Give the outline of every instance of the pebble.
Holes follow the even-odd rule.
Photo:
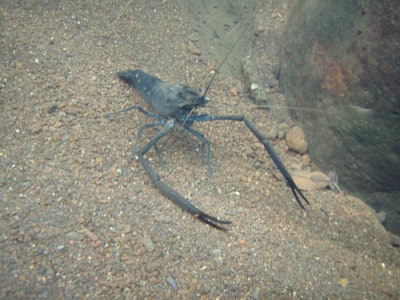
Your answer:
[[[63,123],[59,121],[56,121],[54,125],[52,126],[55,128],[59,128],[63,126]]]
[[[384,223],[386,219],[386,215],[385,211],[381,211],[375,214],[380,223]]]
[[[53,105],[48,109],[48,113],[51,114],[53,114],[57,111],[58,107],[57,105]]]
[[[264,32],[266,30],[264,26],[260,25],[257,26],[257,31],[260,33]]]
[[[153,252],[155,248],[155,246],[151,239],[150,238],[149,239],[146,235],[142,237],[141,241],[145,247],[148,252]]]
[[[178,287],[173,278],[169,277],[166,278],[167,283],[171,286],[174,291],[177,291],[178,289]]]
[[[192,53],[195,55],[200,56],[201,54],[201,50],[199,48],[195,47],[192,48]]]
[[[84,239],[84,235],[80,233],[75,231],[71,231],[66,234],[66,237],[70,240],[72,240],[79,241]]]
[[[201,56],[199,55],[201,55],[201,51],[198,47],[191,43],[190,43],[189,47],[191,52],[195,55]]]
[[[289,149],[290,149],[301,154],[305,154],[306,153],[308,148],[308,144],[305,138],[303,130],[298,126],[294,126],[287,132],[286,137],[286,141],[288,145]]]
[[[203,284],[202,284],[198,292],[203,295],[208,294],[211,289],[211,286],[209,284],[205,283]]]
[[[399,247],[400,245],[400,237],[396,235],[392,234],[391,237],[391,242],[392,246],[397,247]]]
[[[252,299],[256,300],[259,299],[260,295],[260,291],[259,288],[256,288],[252,293]]]
[[[37,122],[33,124],[29,127],[29,130],[31,134],[35,134],[39,132],[40,131],[41,131],[43,124],[41,122]]]
[[[349,282],[347,278],[342,278],[337,282],[342,288],[346,288],[348,286]]]
[[[302,167],[306,167],[306,166],[310,165],[311,161],[311,159],[309,155],[307,154],[303,154],[305,155],[302,155],[301,159],[301,163]]]

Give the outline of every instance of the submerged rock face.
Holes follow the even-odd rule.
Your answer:
[[[399,206],[400,184],[400,17],[400,7],[395,0],[374,1],[364,0],[296,0],[289,19],[281,57],[282,65],[280,83],[287,97],[288,105],[316,109],[311,112],[306,110],[293,112],[293,118],[302,124],[309,144],[309,152],[313,160],[324,170],[336,170],[343,186],[360,196],[375,207],[381,207],[378,194],[382,192],[396,195],[390,206],[399,214],[400,207],[394,207],[395,203]],[[373,193],[378,203],[372,203],[368,196]],[[397,214],[398,224],[391,224],[400,230],[400,220]]]

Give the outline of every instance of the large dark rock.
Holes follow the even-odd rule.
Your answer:
[[[400,7],[397,0],[372,1],[364,0],[296,0],[287,27],[285,44],[282,51],[282,66],[280,83],[284,90],[289,105],[316,109],[313,111],[294,111],[293,117],[302,124],[309,143],[309,151],[312,158],[323,170],[336,170],[343,186],[377,208],[383,208],[387,211],[391,230],[400,233],[400,58]],[[391,201],[380,202],[380,194],[391,197]]]

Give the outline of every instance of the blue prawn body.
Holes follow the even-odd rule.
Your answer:
[[[186,86],[178,84],[168,84],[154,76],[137,69],[138,70],[130,70],[118,73],[119,77],[127,83],[132,85],[140,92],[142,97],[149,103],[158,115],[164,118],[174,118],[181,122],[181,115],[186,115],[194,108],[205,105],[207,101],[204,96],[200,96],[198,91],[193,90]]]
[[[131,159],[135,153],[136,146],[139,139],[144,128],[158,126],[162,126],[161,130],[147,143],[137,152],[139,160],[152,181],[159,191],[183,209],[196,217],[203,222],[217,229],[226,229],[221,226],[225,224],[230,224],[230,221],[222,220],[207,214],[200,210],[188,200],[165,183],[161,179],[144,156],[152,147],[157,148],[157,143],[173,126],[176,120],[184,129],[201,142],[202,154],[202,160],[207,156],[208,172],[211,176],[210,158],[211,154],[210,142],[206,139],[204,135],[192,127],[195,122],[218,121],[235,121],[242,122],[259,141],[270,156],[291,188],[292,192],[301,208],[306,209],[300,200],[302,199],[308,204],[310,203],[298,187],[283,163],[267,139],[242,115],[218,115],[198,114],[195,109],[204,105],[209,101],[204,97],[211,85],[216,73],[202,96],[198,92],[180,84],[166,84],[157,77],[147,74],[140,70],[131,70],[118,73],[119,77],[127,83],[133,85],[141,94],[147,103],[151,105],[156,114],[153,114],[136,105],[114,113],[116,114],[134,109],[137,109],[147,115],[159,121],[149,124],[145,124],[140,127],[136,141],[131,153]],[[110,113],[105,117],[110,118]]]
[[[211,152],[210,141],[200,132],[191,126],[197,122],[220,121],[231,121],[242,122],[264,147],[287,182],[300,208],[305,209],[302,201],[307,204],[310,203],[298,187],[270,143],[243,115],[219,115],[197,114],[196,108],[205,106],[208,101],[205,97],[216,75],[243,34],[247,32],[247,28],[232,46],[230,51],[224,58],[211,79],[204,93],[200,95],[200,90],[195,91],[186,86],[178,84],[168,84],[157,78],[138,69],[118,72],[119,77],[127,83],[134,86],[155,112],[151,114],[138,104],[105,116],[111,120],[111,116],[134,109],[138,110],[157,121],[150,124],[144,124],[140,126],[136,140],[131,152],[130,162],[136,153],[141,164],[155,186],[161,193],[187,212],[193,215],[201,221],[215,228],[225,230],[223,226],[232,222],[226,220],[222,220],[207,214],[199,209],[187,199],[164,182],[144,156],[153,146],[160,158],[157,145],[158,141],[166,135],[176,122],[180,124],[186,131],[201,142],[202,154],[202,161],[207,157],[208,172],[211,176]],[[157,126],[162,126],[161,130],[136,152],[137,143],[144,129]]]

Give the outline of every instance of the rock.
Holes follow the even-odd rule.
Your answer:
[[[252,57],[251,53],[242,59],[242,68],[246,89],[250,92],[250,96],[254,102],[258,105],[263,105],[268,104],[268,98],[266,93],[261,83],[254,60]]]
[[[166,280],[167,282],[171,287],[174,291],[178,291],[178,287],[173,278],[169,277],[167,277]]]
[[[348,284],[349,284],[349,282],[347,278],[341,278],[337,283],[343,288],[347,288]]]
[[[48,109],[48,113],[51,114],[53,114],[57,111],[58,107],[57,105],[53,105]]]
[[[41,122],[37,122],[29,126],[29,130],[31,134],[35,134],[41,131],[42,129],[43,124]]]
[[[201,50],[199,48],[195,47],[192,48],[192,53],[195,55],[200,56],[201,54]]]
[[[155,248],[155,246],[151,239],[149,238],[147,234],[144,234],[142,238],[141,237],[141,241],[145,247],[148,252],[153,252]]]
[[[258,33],[261,33],[265,31],[266,30],[264,26],[260,25],[258,25],[257,28]]]
[[[400,129],[400,61],[397,56],[400,51],[400,22],[392,22],[400,18],[400,7],[395,0],[372,1],[342,0],[296,0],[289,16],[281,58],[281,69],[280,84],[285,94],[289,106],[314,109],[317,111],[291,110],[292,116],[296,122],[300,122],[307,138],[311,160],[327,173],[331,169],[335,169],[344,188],[362,198],[374,207],[382,207],[383,203],[378,198],[372,199],[371,194],[380,191],[386,191],[394,196],[391,201],[386,203],[384,209],[388,211],[394,211],[398,200],[397,195],[400,190]]]
[[[377,212],[376,214],[377,220],[378,218],[379,222],[383,224],[384,223],[386,219],[386,215],[385,211],[379,211],[381,212]]]
[[[308,172],[310,171],[296,170],[289,170],[290,173],[296,185],[302,190],[310,191],[313,190],[323,189],[329,186],[330,179],[328,175],[318,171]],[[276,170],[271,172],[276,178],[280,180],[284,180],[283,176],[280,172]]]
[[[302,167],[304,167],[308,166],[311,162],[310,156],[307,154],[303,154],[305,155],[302,155],[301,159],[301,163]]]
[[[66,234],[66,237],[70,240],[79,241],[84,240],[84,235],[80,233],[75,231],[71,231]]]
[[[392,246],[396,247],[400,247],[400,237],[396,235],[392,234],[391,237],[391,242]]]
[[[203,283],[205,284],[202,284],[198,291],[198,292],[202,295],[208,294],[211,289],[211,286],[207,283]]]
[[[297,152],[301,154],[305,154],[306,153],[308,148],[308,144],[306,140],[302,129],[298,126],[294,126],[287,132],[286,137],[286,141],[289,148],[289,149]]]

